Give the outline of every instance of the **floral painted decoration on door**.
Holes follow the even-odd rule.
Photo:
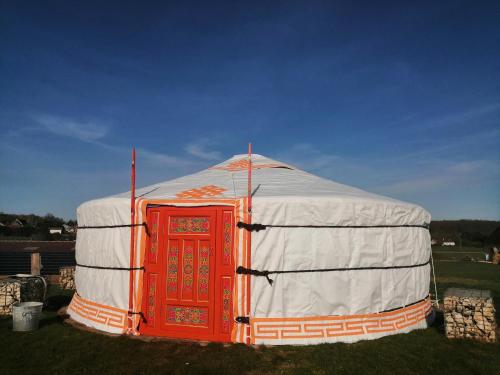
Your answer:
[[[150,241],[151,241],[149,253],[149,259],[151,263],[155,263],[157,262],[158,254],[158,237],[159,233],[158,229],[159,221],[159,212],[153,212],[151,216],[151,230]]]
[[[167,293],[168,297],[176,298],[177,294],[177,289],[178,267],[178,261],[179,251],[177,241],[171,241],[173,242],[169,245],[167,265]]]
[[[224,212],[223,219],[223,234],[224,238],[223,249],[223,256],[222,260],[224,265],[230,265],[231,261],[232,251],[232,213],[228,211],[229,212]]]
[[[205,217],[172,217],[170,223],[170,233],[208,233],[210,228],[209,222],[209,218]]]
[[[194,274],[193,276],[194,268],[194,251],[192,242],[187,242],[184,244],[183,257],[183,264],[182,291],[182,298],[186,300],[193,300],[193,286]]]
[[[156,291],[157,275],[155,274],[150,274],[149,281],[149,288],[148,305],[147,307],[148,311],[147,315],[148,323],[151,327],[155,325],[155,307]]]
[[[231,277],[222,277],[221,282],[222,280],[222,320],[221,331],[224,333],[229,333],[231,324],[230,320],[231,298]]]
[[[200,325],[208,325],[208,309],[201,307],[195,307],[173,306],[167,306],[167,322],[173,324]]]
[[[209,295],[209,287],[210,255],[210,249],[208,243],[200,245],[198,261],[198,300],[208,301]]]

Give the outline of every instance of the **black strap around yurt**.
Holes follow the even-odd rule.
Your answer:
[[[376,270],[399,269],[404,269],[420,267],[428,265],[430,263],[430,259],[423,263],[411,265],[391,266],[382,266],[362,267],[340,268],[309,269],[303,270],[277,270],[273,271],[267,270],[258,270],[247,268],[240,266],[235,270],[237,274],[245,275],[260,276],[265,277],[271,286],[274,281],[268,276],[274,274],[283,274],[306,273],[331,272],[353,271],[368,270]]]
[[[391,225],[347,225],[343,226],[339,225],[283,225],[265,224],[255,223],[251,224],[242,222],[241,221],[237,223],[237,227],[241,229],[245,229],[249,231],[257,231],[264,230],[268,228],[328,228],[335,229],[350,228],[354,229],[371,228],[418,228],[429,229],[429,224],[425,223],[423,224],[413,224]]]
[[[145,270],[145,267],[117,267],[97,266],[87,265],[76,263],[76,266],[80,267],[93,269],[108,270],[130,271],[141,270]]]
[[[144,226],[147,235],[149,236],[149,234],[148,227],[146,222],[142,222],[144,223],[130,224],[111,225],[97,226],[78,226],[77,229],[101,229],[120,228],[124,228],[133,227]]]

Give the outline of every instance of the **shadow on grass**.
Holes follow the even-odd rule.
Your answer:
[[[45,309],[51,311],[56,311],[60,309],[61,307],[69,305],[70,302],[72,297],[67,295],[55,295],[47,298],[46,301]]]
[[[437,310],[433,310],[434,312],[434,319],[431,325],[430,324],[430,328],[434,330],[440,334],[444,334],[445,333],[444,326],[444,315],[442,311]]]
[[[39,325],[39,329],[40,328],[48,326],[55,324],[62,324],[63,322],[63,318],[59,316],[55,315],[57,316],[53,316],[45,318],[40,319]]]

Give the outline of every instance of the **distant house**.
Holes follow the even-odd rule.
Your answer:
[[[442,244],[442,246],[454,246],[456,245],[454,241],[444,241]]]
[[[76,228],[73,226],[67,224],[63,224],[64,231],[67,233],[76,233]]]
[[[24,223],[19,219],[15,219],[12,223],[10,223],[9,227],[12,228],[20,228],[24,227]]]
[[[63,228],[59,227],[52,227],[50,228],[49,229],[49,233],[52,234],[62,234]]]

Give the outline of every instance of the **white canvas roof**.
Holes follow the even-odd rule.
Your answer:
[[[394,225],[415,224],[419,225],[430,222],[430,214],[419,206],[372,193],[316,176],[287,164],[254,153],[252,160],[254,168],[252,173],[253,207],[253,221],[268,224],[335,225]],[[247,196],[247,172],[246,161],[248,156],[244,154],[234,156],[226,161],[194,174],[141,188],[136,191],[136,196],[148,199],[176,199],[183,192],[208,186],[215,186],[224,190],[213,198],[219,199],[228,198],[239,198]],[[82,208],[90,205],[129,204],[130,191],[110,197],[83,203]],[[305,217],[298,211],[305,210],[307,205],[310,209],[316,207],[315,214]],[[290,211],[286,216],[275,214],[281,205],[286,205]],[[123,223],[129,223],[129,207],[123,218]],[[98,225],[98,223],[87,223],[87,225]]]

